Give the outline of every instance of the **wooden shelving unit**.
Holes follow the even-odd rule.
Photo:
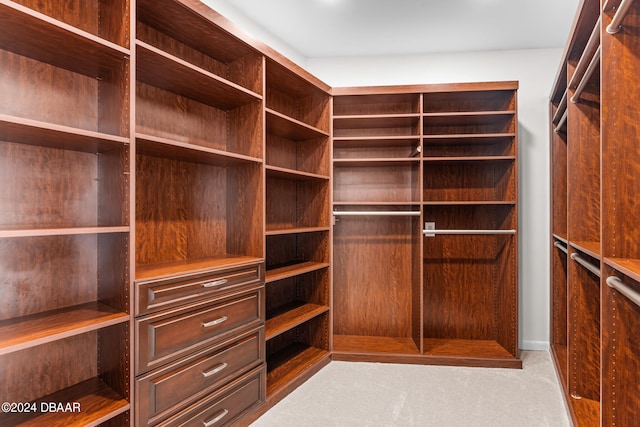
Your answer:
[[[631,215],[623,214],[636,210],[638,156],[633,144],[638,134],[637,120],[640,113],[631,94],[637,90],[638,42],[638,4],[618,1],[582,1],[579,6],[565,53],[551,95],[550,115],[552,170],[552,206],[551,341],[557,372],[575,425],[632,425],[639,402],[637,388],[638,344],[628,331],[639,319],[638,298],[638,225]],[[624,115],[615,113],[624,107]]]
[[[265,99],[266,129],[265,161],[266,191],[265,229],[266,239],[266,313],[267,397],[269,404],[274,404],[312,375],[329,361],[330,341],[330,310],[331,274],[330,251],[331,230],[330,211],[331,202],[330,135],[330,98],[327,87],[296,73],[292,64],[266,59],[266,95]]]
[[[71,425],[77,422],[88,425],[128,418],[131,405],[130,363],[129,248],[130,219],[129,214],[130,133],[129,128],[130,80],[129,1],[104,2],[97,0],[64,5],[54,2],[0,1],[0,60],[4,77],[0,80],[0,203],[3,207],[0,217],[0,253],[7,267],[3,269],[0,357],[0,395],[3,401],[81,401],[82,413],[41,413],[0,415],[0,425]]]
[[[337,221],[334,233],[334,358],[345,360],[398,361],[409,363],[455,364],[520,367],[517,346],[517,246],[516,85],[512,83],[471,85],[436,85],[420,87],[334,88],[334,213]],[[422,238],[424,221],[436,223],[438,229],[484,231],[481,235],[443,235]]]

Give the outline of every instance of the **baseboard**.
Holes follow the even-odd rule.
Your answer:
[[[526,340],[521,342],[521,350],[544,351],[549,351],[550,347],[549,342],[545,341],[534,341]]]

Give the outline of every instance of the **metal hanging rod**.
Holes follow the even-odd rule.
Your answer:
[[[456,230],[447,230],[443,229],[437,230],[424,229],[422,233],[426,236],[439,234],[446,235],[483,235],[506,234],[515,234],[516,230],[512,229],[508,230],[464,230],[460,229]]]
[[[586,45],[578,62],[568,85],[568,88],[575,89],[583,78],[590,62],[600,45],[600,25],[601,21],[599,17],[590,35]]]
[[[554,132],[556,133],[560,133],[560,131],[566,122],[567,121],[568,113],[568,109],[565,108],[565,110],[556,127],[554,128]]]
[[[420,211],[334,211],[333,214],[335,216],[420,216]]]
[[[584,267],[589,271],[599,277],[601,276],[601,272],[600,268],[594,265],[582,257],[577,253],[576,254],[575,252],[570,255],[571,259],[582,265]]]
[[[602,48],[598,47],[585,73],[577,87],[574,94],[571,98],[571,103],[577,103],[582,93],[590,79],[593,74],[597,68],[600,60],[601,49]]]
[[[561,99],[559,103],[556,111],[553,118],[552,119],[553,123],[559,123],[563,120],[562,119],[561,117],[558,121],[558,118],[561,114],[561,112],[563,116],[567,109],[567,104],[568,92],[565,88],[565,90]]]
[[[559,242],[554,242],[554,246],[561,250],[565,253],[568,254],[568,250],[566,246]]]
[[[627,285],[619,278],[615,276],[609,276],[606,280],[607,285],[612,288],[619,292],[627,298],[638,306],[640,306],[640,293],[633,289]]]
[[[619,32],[622,27],[622,23],[632,4],[634,0],[622,0],[610,24],[606,28],[606,32],[609,34],[615,34]]]

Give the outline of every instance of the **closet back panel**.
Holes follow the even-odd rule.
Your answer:
[[[552,291],[553,295],[552,304],[552,344],[555,344],[566,347],[567,343],[567,291],[568,257],[566,253],[559,249],[553,247],[552,258],[553,269],[552,272]]]
[[[424,201],[515,201],[517,192],[515,176],[517,172],[513,161],[491,161],[482,163],[460,162],[426,163],[424,171]]]
[[[330,161],[328,138],[320,138],[297,141],[285,138],[271,133],[267,133],[266,154],[266,163],[270,165],[305,172],[328,176]]]
[[[333,191],[334,202],[419,202],[419,173],[420,169],[418,164],[412,165],[408,164],[404,167],[384,163],[379,165],[361,166],[342,166],[334,168]]]
[[[514,111],[516,108],[516,98],[513,90],[481,91],[445,92],[424,94],[424,98],[423,109],[424,113],[470,112],[489,111]]]
[[[415,252],[414,222],[419,222],[415,218],[389,217],[365,217],[341,218],[334,228],[334,333],[340,335],[357,335],[413,338],[413,320],[410,308],[417,295],[413,295],[414,270],[411,261]]]
[[[568,355],[571,361],[569,376],[569,389],[571,394],[596,401],[600,401],[600,279],[574,261],[569,264],[569,304],[572,315],[568,319],[571,336],[569,341]],[[600,264],[591,258],[589,262],[595,265]]]
[[[351,115],[379,115],[420,113],[420,108],[419,101],[421,97],[417,94],[379,94],[375,95],[363,95],[339,96],[334,98],[333,103],[333,110],[334,116]]]
[[[50,123],[92,131],[102,132],[120,136],[127,136],[129,132],[127,106],[123,101],[127,97],[129,85],[127,76],[128,62],[124,60],[119,64],[113,64],[113,68],[86,75],[2,50],[0,50],[0,61],[3,65],[0,71],[0,90],[3,95],[0,99],[0,113]]]
[[[553,203],[552,222],[552,232],[567,239],[567,144],[567,134],[554,134],[552,137],[552,159],[553,163],[552,168],[553,173],[552,198]]]

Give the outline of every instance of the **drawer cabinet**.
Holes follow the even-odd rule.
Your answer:
[[[255,262],[223,267],[202,268],[197,271],[145,279],[136,282],[135,359],[135,390],[136,402],[134,418],[136,426],[220,426],[235,422],[252,408],[264,402],[266,391],[264,265],[263,259]]]
[[[251,372],[212,395],[180,412],[174,416],[158,425],[164,427],[193,426],[220,427],[233,425],[239,418],[264,401],[265,395],[266,368],[263,366]]]
[[[195,401],[215,391],[219,386],[232,379],[261,364],[264,359],[263,347],[260,343],[264,341],[264,328],[258,328],[215,346],[206,349],[184,359],[161,368],[137,380],[136,385],[136,392],[140,397],[140,403],[138,408],[136,425],[143,426],[149,426],[154,425],[165,418],[181,406]]]
[[[217,299],[209,300],[182,308],[159,313],[136,321],[137,325],[137,354],[136,361],[139,374],[164,364],[237,333],[243,329],[259,325],[264,320],[262,287],[252,291],[221,300]]]
[[[223,271],[203,272],[177,277],[140,281],[136,282],[137,302],[137,315],[143,315],[214,297],[218,297],[250,287],[254,286],[264,280],[261,265],[250,265]]]

